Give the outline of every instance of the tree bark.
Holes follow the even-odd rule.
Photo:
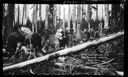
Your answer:
[[[20,10],[19,5],[17,5],[18,7],[18,24],[20,20],[19,21],[20,15]]]
[[[12,31],[14,18],[14,4],[8,4],[8,15],[7,19],[8,17],[7,21],[8,25],[7,26],[7,32],[8,36],[7,34],[8,37]]]
[[[72,15],[73,27],[74,32],[76,32],[76,5],[73,5],[73,11]]]
[[[34,28],[35,24],[34,26],[35,16],[35,5],[33,5],[33,14],[32,19],[33,17],[32,22],[33,20],[32,25],[32,32],[34,33],[35,32]]]
[[[38,28],[37,21],[37,16],[38,4],[36,4],[35,7],[35,33],[37,33],[37,26]]]
[[[105,20],[104,24],[104,28],[107,29],[108,29],[109,19],[108,13],[109,9],[109,4],[105,4],[105,18],[104,22]]]
[[[88,5],[87,8],[88,6],[87,11],[87,16],[88,28],[90,32],[90,27],[91,15],[91,5],[89,3]]]
[[[64,10],[63,17],[63,25],[64,37],[65,35],[65,7],[62,9]]]
[[[70,6],[71,5],[68,5],[69,9],[67,10],[69,10],[68,21],[68,27],[70,30],[70,24],[71,18],[70,9],[71,11]]]
[[[45,29],[48,29],[48,12],[49,14],[48,9],[49,8],[47,4],[46,6],[46,10],[45,21]]]
[[[22,26],[24,22],[24,18],[25,10],[25,4],[23,4],[23,9],[22,20]]]
[[[57,11],[57,7],[58,6],[54,5],[54,14],[53,19],[54,17],[53,21],[54,25],[54,29],[56,30],[56,17]]]
[[[96,14],[96,20],[98,20],[98,4],[96,4],[96,9],[97,7]]]
[[[80,30],[81,17],[81,6],[80,3],[77,7],[77,24],[76,35],[76,39],[81,39]]]
[[[21,68],[34,63],[39,63],[39,62],[54,58],[55,57],[57,57],[69,54],[69,53],[78,52],[81,50],[86,48],[90,46],[97,45],[104,42],[111,40],[115,38],[120,37],[124,35],[124,32],[117,32],[119,33],[109,35],[105,37],[91,41],[87,42],[83,44],[82,44],[69,48],[55,52],[41,57],[27,61],[12,65],[5,67],[3,67],[3,71],[6,71],[12,69]]]
[[[38,31],[39,31],[42,25],[41,24],[42,20],[41,13],[41,4],[39,4],[39,24]]]

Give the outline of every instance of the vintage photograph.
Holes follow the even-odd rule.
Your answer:
[[[3,64],[3,75],[91,75],[114,76],[124,76],[124,4],[17,4],[2,3],[3,8],[2,13],[2,42]]]

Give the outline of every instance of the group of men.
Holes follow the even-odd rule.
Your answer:
[[[40,50],[42,53],[47,53],[46,49],[44,48],[49,48],[45,46],[50,46],[46,43],[49,43],[48,40],[50,37],[46,37],[52,35],[48,32],[50,31],[46,31],[46,33],[44,30],[43,37],[38,34],[33,33],[29,28],[21,26],[19,27],[15,26],[14,29],[14,31],[9,35],[11,36],[8,36],[6,44],[7,46],[6,50],[7,49],[6,51],[4,48],[4,53],[5,51],[9,52],[10,57],[11,56],[15,54],[17,49],[19,48],[24,50],[26,54],[27,52],[27,50],[28,48]],[[69,43],[70,41],[73,42],[73,37],[72,39],[71,35],[72,37],[71,32],[68,28],[65,30],[62,28],[61,28],[57,30],[54,36],[56,38],[57,38],[59,45],[59,49],[69,48],[67,47],[69,47]],[[85,34],[87,34],[87,31],[84,31]],[[42,41],[43,39],[43,43],[42,45]],[[86,36],[89,37],[89,35]]]

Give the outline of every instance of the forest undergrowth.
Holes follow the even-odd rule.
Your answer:
[[[83,50],[82,50],[77,53],[72,53],[66,56],[64,56],[54,59],[47,61],[45,61],[24,67],[23,68],[10,71],[3,73],[6,74],[12,74],[10,75],[17,74],[27,74],[33,75],[31,74],[42,75],[105,75],[107,73],[108,76],[108,73],[112,73],[109,75],[116,75],[111,71],[123,71],[124,69],[123,65],[124,59],[124,37],[120,37],[122,38],[117,38],[113,40],[106,42],[96,46],[92,46]],[[21,62],[26,60],[28,60],[24,58],[26,57],[21,57],[21,59],[16,60],[13,59],[7,62],[3,60],[4,61],[3,66],[5,66]],[[90,69],[91,67],[93,69]],[[32,56],[31,59],[33,58]],[[23,56],[22,54],[21,56]],[[88,68],[89,66],[90,68]]]

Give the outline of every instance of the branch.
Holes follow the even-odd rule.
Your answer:
[[[111,40],[115,38],[120,37],[124,35],[124,32],[117,32],[119,33],[109,35],[109,36],[104,37],[96,40],[87,42],[83,44],[78,45],[73,47],[62,50],[49,54],[46,55],[41,57],[30,60],[16,64],[4,67],[3,66],[3,71],[6,71],[12,69],[21,68],[31,64],[38,63],[42,61],[43,61],[54,58],[55,57],[57,57],[69,54],[69,53],[76,52],[78,51],[86,48],[93,45],[97,45],[104,42]]]
[[[83,66],[79,65],[81,66],[76,66],[76,68],[83,71],[94,72],[99,69],[95,67],[85,66]],[[115,71],[119,76],[123,76],[124,74],[124,72],[122,71]],[[63,63],[55,63],[56,66],[62,67],[63,65]]]

